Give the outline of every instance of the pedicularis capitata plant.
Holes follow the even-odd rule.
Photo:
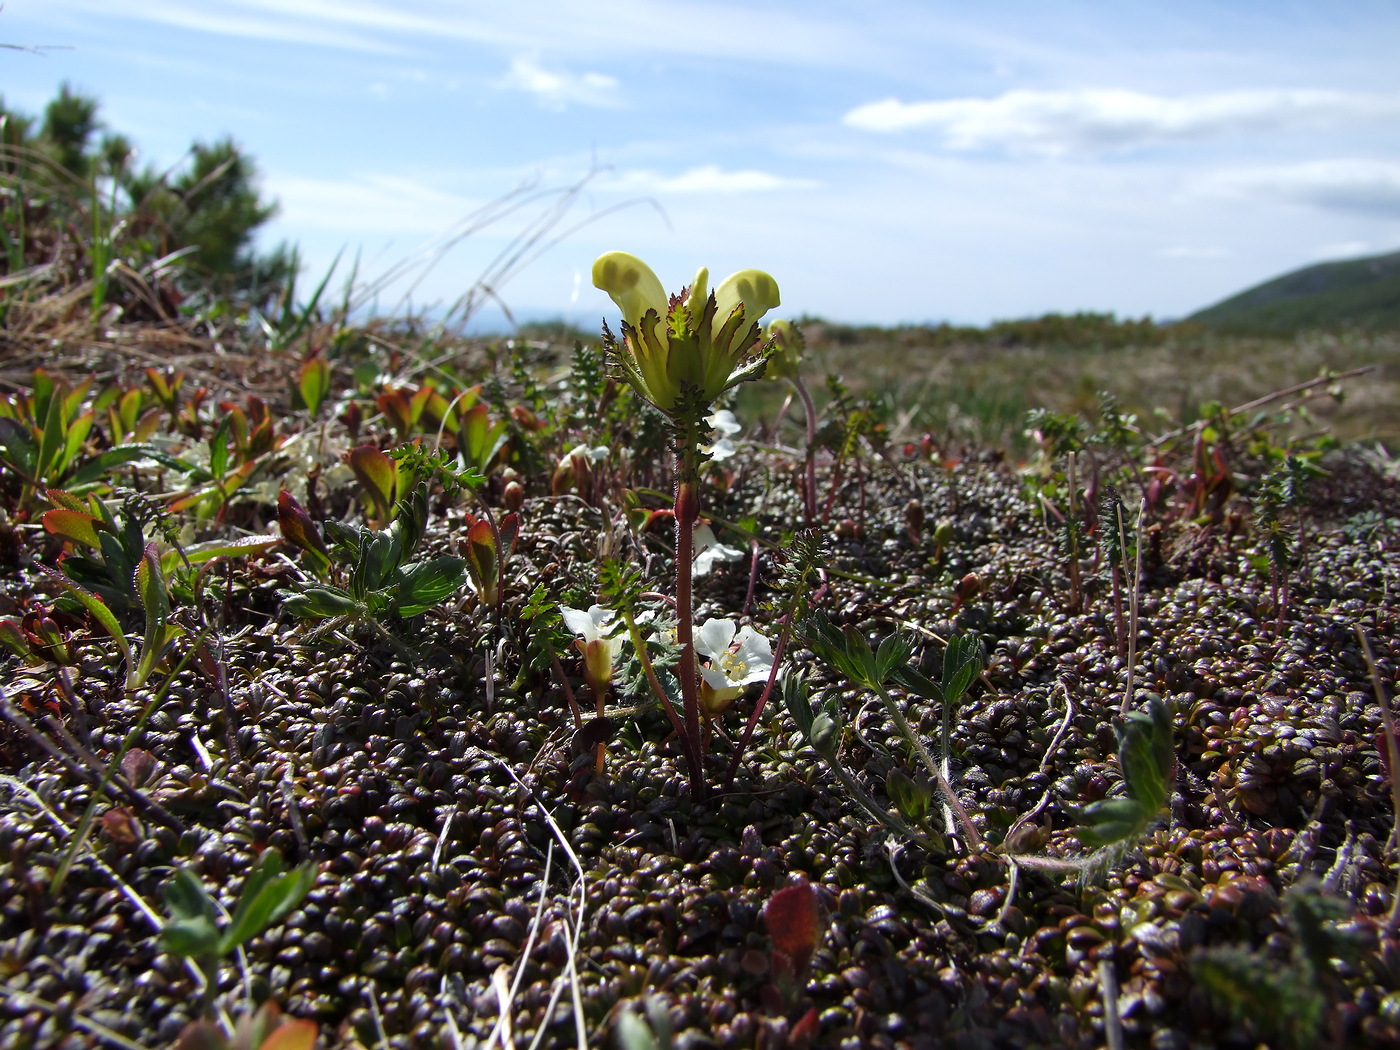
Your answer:
[[[623,313],[620,341],[604,324],[604,348],[618,373],[641,396],[666,416],[673,431],[676,462],[676,573],[677,639],[681,651],[677,668],[683,711],[679,719],[665,697],[661,697],[683,742],[694,798],[703,799],[707,789],[703,766],[702,711],[692,612],[693,533],[699,515],[700,477],[715,399],[734,386],[762,375],[773,344],[762,339],[759,318],[780,304],[777,282],[764,271],[746,270],[730,275],[711,292],[706,268],[699,269],[690,287],[670,296],[652,270],[637,257],[619,251],[600,255],[592,267],[593,284],[608,293]]]

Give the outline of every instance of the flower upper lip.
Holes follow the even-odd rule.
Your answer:
[[[676,414],[688,388],[706,406],[730,386],[752,376],[745,361],[760,338],[758,319],[781,302],[776,280],[758,269],[734,272],[710,292],[708,269],[701,267],[684,298],[668,296],[654,272],[636,256],[616,251],[599,256],[592,268],[593,285],[607,292],[623,313],[623,347],[616,356],[625,376],[638,392],[667,414]]]

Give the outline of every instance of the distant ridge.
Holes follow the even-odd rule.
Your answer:
[[[1400,329],[1400,251],[1387,254],[1314,265],[1277,277],[1191,315],[1189,319],[1215,328],[1278,331],[1318,328],[1358,327],[1372,329]]]

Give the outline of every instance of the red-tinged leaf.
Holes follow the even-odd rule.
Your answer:
[[[89,509],[89,504],[80,497],[61,489],[50,488],[45,491],[46,498],[56,507],[86,513]]]
[[[790,1030],[787,1041],[788,1050],[800,1050],[811,1045],[813,1041],[820,1033],[820,1017],[814,1005],[804,1015]]]
[[[444,430],[453,435],[457,433],[460,425],[458,418],[451,410],[450,403],[446,397],[434,389],[428,399],[425,411],[434,423],[442,426]]]
[[[121,396],[115,408],[120,424],[122,434],[129,433],[136,425],[144,395],[143,391],[139,388],[132,388]],[[117,440],[114,434],[113,441]]]
[[[189,1022],[181,1031],[172,1050],[229,1050],[229,1042],[217,1024],[204,1020]]]
[[[27,638],[20,626],[12,620],[6,619],[0,619],[0,645],[7,649],[19,658],[27,661],[34,656]]]
[[[162,409],[153,406],[140,416],[130,434],[131,440],[137,443],[142,443],[148,441],[159,427],[162,417]]]
[[[315,1022],[304,1019],[296,1019],[284,1023],[273,1032],[260,1046],[257,1050],[312,1050],[318,1037],[318,1027]]]
[[[278,518],[279,528],[284,539],[301,549],[323,559],[328,565],[330,561],[330,553],[316,524],[302,506],[285,490],[281,490],[278,497]]]
[[[469,528],[466,540],[460,544],[461,552],[465,555],[469,574],[482,601],[489,605],[494,605],[499,595],[499,569],[496,538],[487,519],[476,519]]]
[[[389,390],[379,396],[376,400],[376,404],[394,429],[400,434],[406,437],[412,428],[411,409],[408,399],[398,390]]]
[[[412,426],[416,427],[421,419],[424,411],[434,391],[431,385],[426,384],[415,393],[410,402],[409,409],[409,419]]]
[[[820,931],[821,911],[817,897],[811,885],[804,881],[776,891],[765,906],[765,916],[774,953],[786,963],[793,978],[801,979],[817,946]]]
[[[122,758],[120,766],[123,773],[135,788],[140,788],[150,781],[160,764],[152,752],[133,746]]]
[[[221,401],[218,407],[223,412],[236,449],[242,450],[248,447],[249,424],[247,415],[236,403],[229,401]]]
[[[102,524],[90,515],[80,511],[63,508],[57,508],[45,512],[41,519],[43,526],[46,531],[67,541],[83,545],[90,549],[99,549],[100,543],[96,529]]]
[[[386,518],[394,500],[397,476],[397,463],[373,445],[362,445],[350,450],[346,455],[353,472],[364,488],[378,518]]]
[[[486,519],[477,519],[468,530],[466,552],[479,577],[494,578],[497,568],[498,549],[495,535]]]
[[[498,526],[501,546],[504,550],[504,557],[508,558],[515,550],[519,536],[520,522],[519,513],[511,512],[502,517]]]
[[[139,827],[130,811],[121,807],[114,807],[104,813],[100,820],[103,831],[113,842],[128,848],[135,845],[139,840]]]

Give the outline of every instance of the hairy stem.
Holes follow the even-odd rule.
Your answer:
[[[700,717],[699,681],[694,643],[693,594],[694,529],[699,516],[699,434],[692,428],[686,428],[677,438],[677,491],[674,512],[676,528],[676,563],[677,640],[681,650],[677,670],[680,687],[684,728],[683,735],[691,777],[692,796],[697,803],[705,798],[708,790],[702,763],[703,750]]]

